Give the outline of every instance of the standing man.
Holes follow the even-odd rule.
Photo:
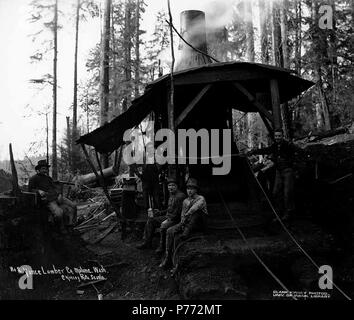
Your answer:
[[[168,207],[166,210],[155,213],[153,217],[149,217],[147,222],[145,226],[144,235],[144,243],[138,246],[138,249],[142,249],[151,248],[152,244],[152,240],[153,234],[156,228],[160,227],[160,244],[156,252],[159,254],[163,252],[165,248],[166,238],[166,233],[167,229],[180,222],[182,206],[183,201],[186,197],[184,193],[179,190],[175,179],[169,178],[167,182],[168,184],[169,199],[168,200]]]
[[[153,143],[149,142],[146,146],[146,152],[144,156],[145,157],[143,166],[141,171],[136,169],[134,171],[137,176],[141,179],[142,185],[143,197],[144,203],[144,207],[146,211],[150,208],[156,209],[160,209],[159,192],[159,170],[158,166],[155,162],[155,152]]]
[[[68,225],[73,225],[73,219],[75,214],[76,206],[73,202],[66,198],[61,195],[57,190],[57,188],[52,178],[48,174],[49,169],[50,165],[47,164],[46,160],[39,160],[37,165],[35,168],[37,174],[31,177],[29,181],[28,190],[31,192],[37,192],[45,203],[47,207],[50,211],[54,218],[54,220],[58,225],[61,233],[67,233],[64,224],[64,209],[68,209],[69,213],[69,221]]]
[[[283,219],[286,220],[292,216],[295,210],[294,195],[294,176],[293,163],[295,154],[301,150],[292,143],[287,141],[283,137],[283,131],[278,129],[274,133],[274,138],[275,142],[269,147],[251,151],[246,155],[258,155],[260,154],[271,155],[276,169],[275,179],[273,193],[276,205],[283,215]]]
[[[187,238],[192,232],[199,231],[203,231],[205,228],[205,223],[206,215],[208,214],[206,201],[204,197],[198,194],[198,189],[199,189],[197,181],[193,178],[189,178],[186,185],[188,197],[183,201],[181,216],[181,222],[171,227],[167,230],[165,258],[160,265],[161,268],[167,268],[171,265],[172,261],[172,253],[175,237],[178,233],[182,233],[181,239]]]

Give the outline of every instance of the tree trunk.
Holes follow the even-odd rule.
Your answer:
[[[295,8],[296,14],[296,22],[297,28],[296,28],[295,49],[295,69],[298,74],[301,75],[301,54],[302,38],[302,34],[301,30],[302,26],[302,15],[301,0],[296,0]]]
[[[354,0],[351,0],[351,5],[352,19],[352,26],[354,32]]]
[[[288,0],[282,0],[282,5],[280,9],[280,17],[281,37],[282,54],[283,58],[283,66],[284,68],[288,68],[290,67],[289,60],[287,40],[288,38],[288,27],[287,23],[288,5]]]
[[[255,62],[254,36],[253,22],[252,17],[252,4],[250,1],[246,1],[245,4],[245,11],[246,27],[247,59],[250,62]],[[247,127],[248,129],[247,134],[248,148],[252,149],[254,146],[253,140],[254,134],[254,130],[255,114],[253,113],[248,113],[247,116]]]
[[[280,35],[279,14],[279,10],[278,6],[275,2],[271,2],[270,7],[271,5],[271,20],[272,40],[272,61],[273,65],[277,66],[281,66],[281,62],[280,43]]]
[[[48,113],[45,114],[46,118],[46,160],[49,165],[49,128],[48,117]]]
[[[136,58],[135,65],[135,97],[136,99],[139,95],[140,77],[140,36],[139,32],[140,28],[140,1],[138,0],[136,2],[136,32],[135,51]]]
[[[91,132],[90,131],[90,127],[89,114],[89,105],[88,100],[89,96],[87,88],[86,91],[86,121],[87,133]]]
[[[323,118],[323,122],[325,131],[328,131],[332,129],[330,119],[329,109],[328,105],[328,101],[325,93],[323,89],[323,85],[321,71],[319,68],[317,73],[318,75],[318,79],[319,83],[318,85],[320,98],[321,102]]]
[[[79,30],[80,10],[81,0],[77,0],[76,15],[75,38],[75,42],[74,65],[74,86],[73,91],[74,89],[73,106],[73,118],[72,116],[73,122],[72,127],[71,150],[72,154],[71,155],[71,172],[75,172],[77,164],[76,161],[76,153],[77,147],[75,143],[77,136],[77,93],[78,71],[78,50]],[[68,136],[69,141],[71,136]]]
[[[289,69],[290,67],[288,49],[287,41],[288,37],[288,26],[287,22],[288,6],[288,0],[283,0],[280,9],[280,24],[281,34],[282,60],[282,67]],[[291,124],[290,125],[289,107],[287,102],[281,106],[282,113],[283,127],[284,135],[287,140],[291,138],[290,130]]]
[[[312,26],[313,31],[312,32],[313,45],[315,49],[314,69],[318,83],[318,91],[320,103],[315,103],[316,111],[316,115],[322,115],[322,122],[319,121],[319,116],[317,116],[317,127],[319,128],[323,125],[323,129],[327,131],[331,130],[331,127],[329,111],[327,98],[323,88],[321,64],[320,57],[321,59],[321,52],[319,52],[319,44],[318,46],[319,38],[318,15],[319,4],[317,0],[313,0],[311,8],[311,14],[313,23]],[[319,108],[322,110],[317,110]]]
[[[247,52],[247,60],[250,62],[254,62],[255,58],[254,39],[254,34],[252,16],[252,5],[250,1],[246,1],[245,3],[245,7],[246,27],[246,32]]]
[[[52,141],[52,178],[56,181],[58,177],[57,156],[57,55],[58,51],[57,44],[58,15],[58,0],[55,0],[54,13],[54,24],[53,28],[54,36],[54,48],[53,71],[53,118]]]
[[[108,122],[109,102],[109,61],[110,39],[110,20],[111,4],[111,0],[106,0],[105,3],[104,20],[104,24],[101,43],[103,47],[102,50],[100,89],[100,125],[102,126]],[[109,166],[108,155],[104,154],[101,159],[103,167],[106,168]]]
[[[337,58],[337,42],[336,29],[335,10],[335,0],[331,0],[330,2],[333,12],[333,28],[330,32],[330,53],[329,53],[331,60],[331,65],[332,87],[332,108],[330,109],[334,110],[336,102],[336,98],[337,94],[336,95],[337,78],[338,70],[337,72],[338,67]]]
[[[125,64],[124,68],[125,72],[126,92],[126,102],[127,106],[125,107],[129,108],[131,103],[131,38],[130,40],[131,32],[131,0],[127,0],[125,4],[125,27],[124,38],[125,54],[124,61],[125,59]]]
[[[10,142],[9,146],[9,150],[11,167],[12,188],[13,195],[16,197],[18,197],[21,193],[21,191],[18,184],[18,177],[14,159],[13,154],[12,148],[12,144]]]
[[[119,87],[119,78],[118,80],[119,69],[117,65],[117,53],[118,53],[116,41],[115,19],[115,11],[116,10],[112,9],[111,18],[111,45],[113,54],[112,55],[112,75],[113,80],[112,91],[112,99],[111,97],[112,108],[114,115],[115,116],[119,116],[121,112],[119,104],[119,93],[118,95],[119,90],[118,85]]]
[[[354,0],[351,0],[351,10],[352,16],[351,14],[352,22],[351,20],[352,29],[352,33],[354,33]],[[352,104],[351,115],[351,119],[354,120],[354,104]],[[352,64],[352,72],[354,72],[354,64]]]
[[[67,116],[66,118],[67,128],[67,135],[66,133],[67,139],[67,148],[68,162],[69,167],[72,167],[72,162],[71,162],[73,157],[72,156],[72,148],[71,137],[73,134],[71,136],[70,132],[70,117]]]
[[[268,42],[267,23],[266,17],[267,17],[268,10],[268,6],[265,0],[259,0],[259,12],[260,26],[261,56],[261,62],[265,64],[269,62]]]

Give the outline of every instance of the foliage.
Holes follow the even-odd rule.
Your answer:
[[[169,53],[166,52],[170,45],[170,38],[168,26],[166,22],[168,18],[168,14],[164,10],[160,10],[156,16],[155,28],[151,38],[146,45],[146,77],[148,81],[152,81],[156,79],[159,75],[163,74],[163,70],[168,67],[167,62],[169,60]]]

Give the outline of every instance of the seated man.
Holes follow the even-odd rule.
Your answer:
[[[59,194],[52,178],[48,176],[48,168],[50,167],[45,160],[40,160],[35,168],[37,174],[31,177],[29,181],[28,190],[31,192],[38,192],[41,198],[45,203],[47,207],[50,211],[54,217],[54,221],[58,224],[61,232],[66,233],[64,225],[64,209],[66,209],[70,212],[69,217],[69,225],[72,225],[74,216],[75,214],[76,206],[73,202]]]
[[[198,185],[196,180],[190,177],[186,185],[187,189],[187,193],[188,197],[183,201],[181,216],[181,222],[178,224],[169,228],[167,231],[166,244],[166,250],[165,257],[160,266],[162,268],[166,268],[170,266],[172,261],[172,253],[175,236],[179,233],[182,232],[181,238],[184,239],[188,237],[192,232],[197,231],[203,231],[205,228],[205,220],[207,213],[207,206],[205,198],[197,193],[198,191]]]
[[[153,234],[156,228],[160,227],[160,243],[159,247],[156,251],[158,254],[163,252],[164,250],[166,239],[166,230],[170,227],[180,222],[181,213],[183,200],[186,198],[185,194],[181,192],[178,188],[177,183],[175,179],[170,178],[167,182],[168,182],[168,187],[169,195],[168,206],[167,210],[157,212],[154,216],[149,218],[145,226],[144,235],[144,243],[138,246],[139,249],[151,248],[152,244],[152,240]]]

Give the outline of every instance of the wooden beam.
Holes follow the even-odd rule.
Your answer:
[[[125,221],[125,217],[121,214],[119,209],[112,200],[109,194],[109,192],[104,178],[102,166],[101,164],[97,150],[95,149],[96,160],[99,167],[100,173],[100,179],[99,181],[103,189],[104,193],[110,204],[113,208],[117,214],[117,217],[121,218],[124,222]],[[97,173],[96,169],[95,171],[95,175]],[[92,166],[94,169],[93,163]],[[87,156],[89,159],[88,155],[87,153]]]
[[[271,125],[268,121],[261,112],[260,115],[260,116],[266,127],[270,135],[271,135],[272,137],[274,132],[272,127]]]
[[[246,96],[249,101],[256,107],[261,114],[262,114],[273,123],[273,117],[270,113],[261,103],[257,102],[256,98],[241,84],[238,82],[234,82],[233,84],[236,88],[239,91]]]
[[[175,127],[177,127],[186,117],[193,109],[196,105],[208,91],[211,87],[213,85],[209,84],[205,86],[198,94],[189,104],[182,112],[178,117],[175,122]]]
[[[270,79],[270,86],[271,94],[272,106],[274,122],[274,128],[277,129],[282,129],[281,112],[280,106],[279,87],[278,82],[276,79],[272,79],[271,81]]]

